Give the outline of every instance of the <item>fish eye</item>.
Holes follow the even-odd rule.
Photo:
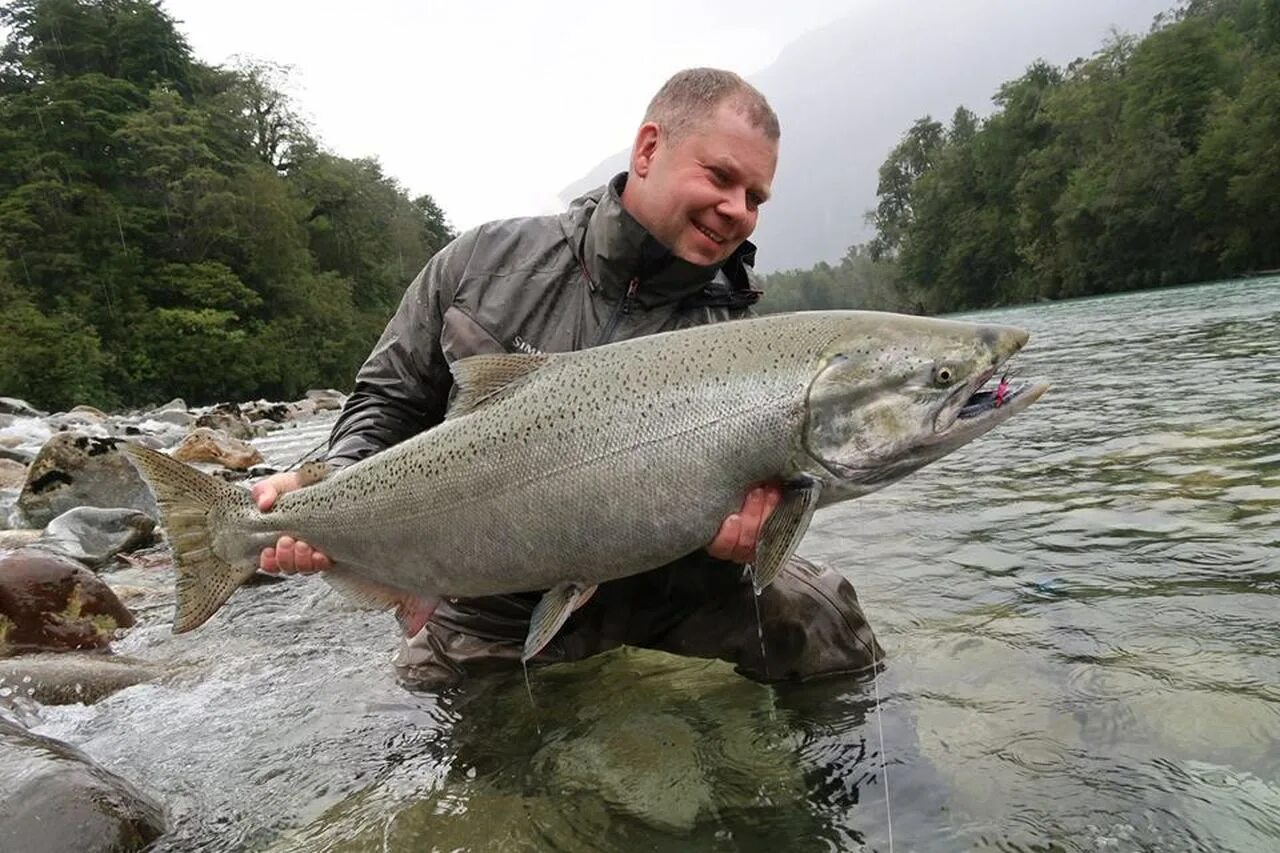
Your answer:
[[[954,371],[949,367],[945,365],[939,365],[934,367],[934,381],[936,385],[946,386],[951,384],[954,379]]]

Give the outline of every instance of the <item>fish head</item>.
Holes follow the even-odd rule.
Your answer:
[[[824,503],[864,494],[894,482],[979,437],[1031,405],[1049,386],[1040,382],[994,392],[983,388],[1030,337],[1020,328],[869,312],[848,317],[848,327],[823,350],[807,394],[806,419],[802,434],[807,470],[824,481]]]

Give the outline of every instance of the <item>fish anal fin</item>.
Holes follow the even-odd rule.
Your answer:
[[[457,360],[450,365],[456,388],[456,393],[445,418],[453,418],[473,412],[495,398],[498,394],[543,366],[552,356],[545,354],[525,354],[512,353],[474,356]]]
[[[541,652],[559,631],[573,611],[584,604],[595,593],[595,586],[572,582],[565,582],[557,585],[545,593],[532,613],[529,630],[521,657],[522,662],[527,662]]]
[[[398,623],[405,637],[411,638],[421,631],[431,617],[441,601],[438,597],[419,597],[406,598],[397,606],[395,615]]]
[[[820,480],[810,478],[783,485],[782,500],[764,524],[756,550],[756,558],[751,564],[753,583],[757,594],[774,580],[795,551],[807,531],[819,502],[822,485]]]

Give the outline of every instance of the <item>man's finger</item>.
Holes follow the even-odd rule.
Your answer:
[[[254,485],[251,492],[256,502],[259,511],[264,512],[268,511],[274,503],[277,497],[277,490],[270,484],[265,482],[261,482]]]
[[[283,536],[278,539],[276,547],[276,558],[281,571],[286,574],[292,574],[296,569],[294,553],[294,541],[291,537]]]
[[[295,543],[294,550],[295,569],[300,572],[308,572],[312,570],[312,551],[309,545],[300,541]]]
[[[260,568],[266,572],[275,573],[279,573],[279,566],[276,560],[276,549],[272,547],[264,548],[260,555]]]

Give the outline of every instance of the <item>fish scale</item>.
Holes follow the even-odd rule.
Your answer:
[[[815,505],[865,493],[959,446],[1031,402],[1010,397],[997,415],[984,413],[943,442],[933,433],[967,400],[966,385],[1020,348],[1027,334],[1015,329],[867,312],[806,312],[696,327],[564,354],[480,356],[455,365],[458,386],[454,407],[443,424],[305,488],[283,495],[270,513],[259,513],[241,488],[171,474],[167,456],[130,450],[186,543],[198,539],[202,529],[185,493],[198,492],[208,508],[208,548],[223,577],[206,564],[204,586],[188,585],[192,596],[226,597],[227,576],[252,572],[259,551],[286,533],[329,555],[335,567],[328,579],[383,605],[418,597],[470,597],[572,586],[574,590],[655,568],[706,546],[753,485],[774,481],[790,489],[766,534],[782,538],[766,550],[775,560],[791,554]],[[858,471],[869,448],[887,448],[865,485],[833,472]],[[942,385],[928,377],[938,364],[947,364],[956,381]],[[183,626],[217,608],[190,604]],[[767,583],[777,566],[758,571]]]

